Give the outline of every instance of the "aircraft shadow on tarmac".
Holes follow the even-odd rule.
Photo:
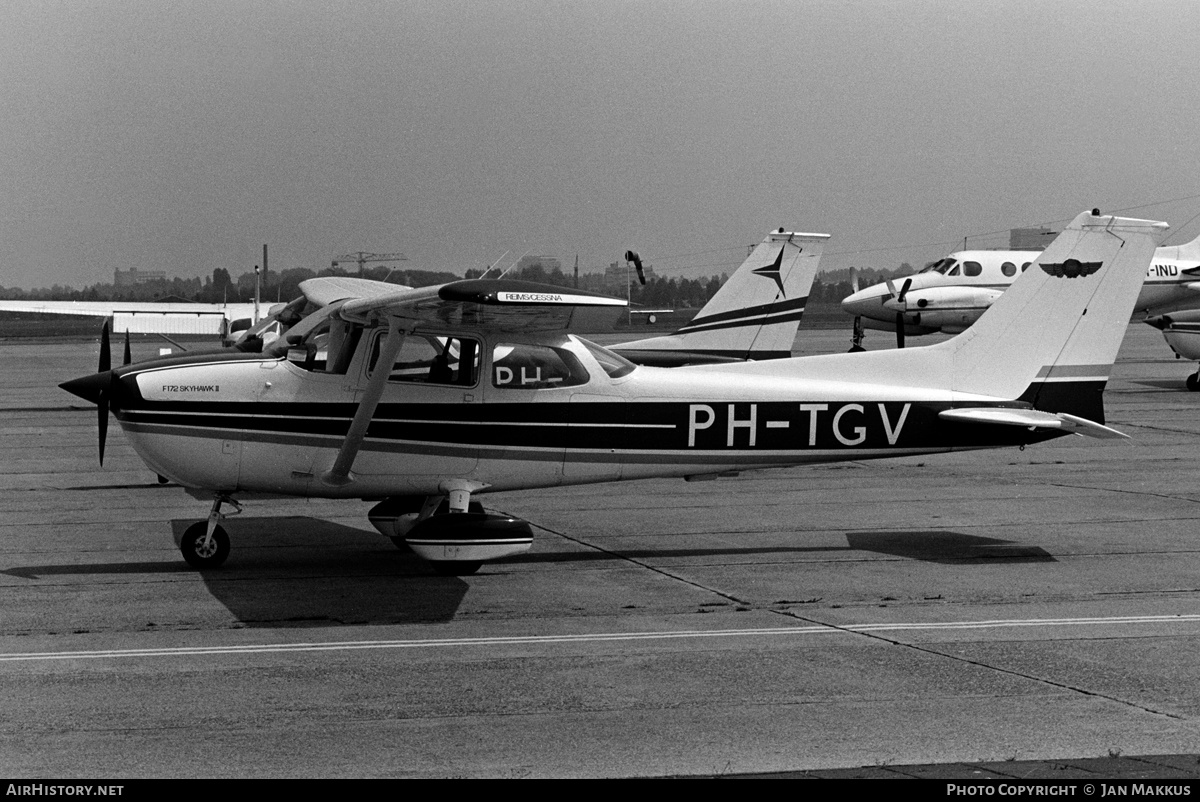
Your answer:
[[[1131,381],[1130,384],[1138,385],[1146,387],[1174,391],[1186,392],[1186,387],[1183,379],[1173,379],[1169,380],[1141,380]]]
[[[847,533],[847,547],[817,546],[763,546],[703,548],[659,548],[619,549],[585,552],[535,552],[506,558],[500,564],[566,563],[591,562],[626,559],[666,559],[771,555],[824,554],[831,552],[867,551],[899,557],[943,564],[975,564],[1001,562],[1055,562],[1055,558],[1043,549],[1009,541],[942,530],[923,531],[880,531]]]
[[[186,564],[176,551],[172,559],[160,561],[21,566],[2,571],[6,575],[35,580],[51,576],[158,574],[199,574],[211,595],[247,627],[296,627],[346,625],[384,625],[402,623],[434,623],[452,620],[469,586],[458,578],[437,576],[423,559],[395,548],[379,535],[328,521],[305,517],[238,517],[222,521],[234,544],[230,560],[218,570],[197,571]],[[193,519],[170,521],[176,545]]]
[[[198,572],[212,595],[246,626],[281,627],[434,623],[452,620],[469,586],[458,578],[437,576],[425,561],[388,543],[381,535],[313,517],[231,517],[222,522],[233,543],[233,553],[223,568]],[[171,521],[176,544],[193,520]]]
[[[894,531],[847,532],[847,541],[853,549],[942,564],[984,564],[1000,562],[1028,563],[1033,562],[1056,562],[1055,558],[1042,548],[999,539],[941,530]]]
[[[421,558],[397,549],[374,533],[310,517],[237,517],[223,522],[234,544],[233,555],[223,568],[198,572],[208,591],[242,624],[249,627],[314,627],[446,622],[453,619],[470,585],[459,578],[437,576]],[[935,530],[848,532],[846,547],[806,546],[547,552],[522,555],[484,566],[482,574],[505,570],[505,565],[537,563],[580,563],[627,559],[763,555],[858,550],[942,564],[967,564],[1052,562],[1056,559],[1041,548],[999,539]],[[175,554],[172,559],[159,561],[21,566],[0,573],[31,580],[61,576],[197,573]],[[170,521],[176,543],[194,519]]]

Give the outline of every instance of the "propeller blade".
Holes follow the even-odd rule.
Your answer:
[[[899,294],[896,289],[894,282],[889,278],[885,279],[885,283],[892,298],[897,298]]]
[[[912,285],[912,279],[908,277],[905,281],[897,298],[898,301],[903,302],[907,293]]]
[[[905,348],[905,326],[903,313],[897,311],[896,318],[896,336],[897,348]]]
[[[102,329],[100,355],[99,360],[98,373],[102,373],[111,370],[111,355],[110,336],[108,323],[106,320]]]
[[[856,293],[860,291],[858,271],[856,267],[852,266],[850,269],[850,280],[852,293]]]
[[[126,328],[124,346],[123,365],[128,365],[132,362],[131,355],[131,351],[129,331]]]
[[[105,450],[106,437],[108,428],[109,404],[109,391],[106,389],[101,392],[97,401],[98,419],[98,432],[99,462],[102,467]]]

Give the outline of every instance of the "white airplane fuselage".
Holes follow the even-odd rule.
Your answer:
[[[436,493],[444,480],[467,476],[490,491],[664,476],[706,476],[747,469],[1039,442],[1059,433],[1004,427],[977,427],[938,420],[938,413],[950,407],[1003,401],[947,391],[882,385],[866,399],[862,384],[747,373],[725,369],[636,367],[614,377],[597,362],[594,347],[574,336],[552,333],[521,340],[572,353],[586,372],[586,380],[573,386],[522,387],[520,382],[498,383],[505,373],[492,362],[505,338],[478,332],[482,361],[478,380],[468,386],[389,381],[353,467],[353,481],[341,484],[322,481],[335,459],[368,379],[365,362],[372,346],[361,347],[344,375],[307,369],[283,357],[254,354],[230,355],[208,364],[183,357],[139,363],[115,371],[120,386],[113,409],[134,448],[150,468],[184,486],[206,492],[360,498]]]
[[[911,276],[892,281],[897,289],[908,283],[903,300],[898,300],[886,283],[876,284],[853,293],[842,301],[843,311],[861,318],[864,327],[890,331],[895,329],[897,312],[902,314],[906,334],[959,333],[974,323],[983,313],[1039,255],[1039,251],[991,250],[958,251]],[[1200,253],[1195,242],[1182,246],[1159,247],[1148,269],[1133,311],[1145,315],[1193,307],[1200,303]]]

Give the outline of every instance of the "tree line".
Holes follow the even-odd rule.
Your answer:
[[[16,300],[115,301],[159,301],[170,300],[212,303],[254,301],[255,276],[252,270],[234,278],[226,268],[215,268],[210,276],[191,278],[173,278],[121,286],[101,282],[80,290],[60,285],[26,291],[21,289],[0,287],[0,298]],[[579,276],[578,289],[621,297],[628,295],[633,305],[643,307],[700,308],[715,294],[727,278],[727,274],[694,279],[683,277],[651,277],[644,286],[633,279],[627,292],[624,281],[601,273],[584,273]],[[302,267],[267,272],[260,295],[263,302],[288,301],[300,295],[299,283],[318,276],[358,276],[357,270],[332,267],[317,271]],[[394,284],[421,287],[460,280],[454,273],[414,269],[394,270],[382,266],[364,269],[363,277]],[[853,291],[847,269],[819,274],[815,279],[809,297],[810,303],[836,304]],[[548,269],[539,262],[505,274],[506,278],[564,287],[576,288],[575,276],[566,274],[558,266]],[[897,271],[860,270],[860,286],[864,287],[887,278],[911,274],[913,268],[905,262]],[[466,270],[466,278],[479,278],[483,270]]]

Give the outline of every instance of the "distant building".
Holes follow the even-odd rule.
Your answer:
[[[622,295],[626,294],[626,282],[630,281],[637,282],[636,272],[627,262],[612,262],[606,270],[604,276],[604,282],[608,292]],[[647,283],[657,277],[654,269],[651,265],[643,264],[643,270]]]
[[[125,271],[118,269],[114,270],[114,285],[118,287],[125,286],[131,286],[151,282],[168,280],[165,271],[140,271],[136,268],[131,268]]]
[[[1044,250],[1059,233],[1047,228],[1040,228],[1014,228],[1010,230],[1010,250]]]

